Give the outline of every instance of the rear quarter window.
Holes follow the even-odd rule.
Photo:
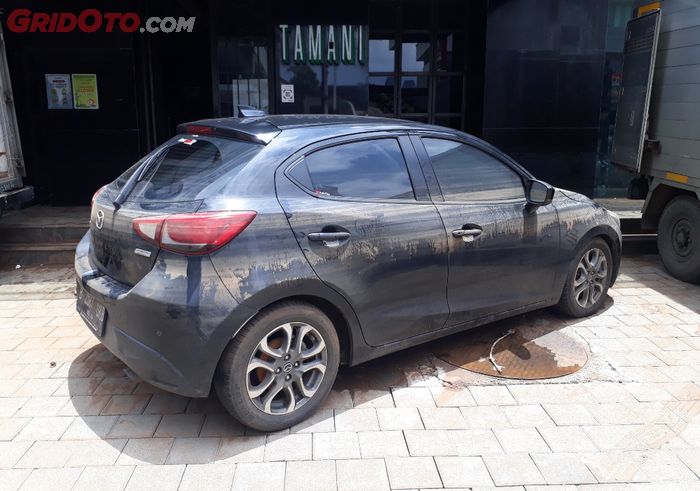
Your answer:
[[[323,197],[331,197],[381,199],[415,199],[413,189],[404,158],[398,141],[394,138],[384,138],[341,144],[316,151],[306,156],[289,171],[289,175],[300,185],[316,196]]]

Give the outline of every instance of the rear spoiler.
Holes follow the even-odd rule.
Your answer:
[[[243,119],[233,118],[228,118],[224,119],[215,119],[203,120],[181,124],[177,126],[177,134],[212,135],[249,141],[266,145],[272,141],[281,131],[278,127],[261,118],[247,118]]]

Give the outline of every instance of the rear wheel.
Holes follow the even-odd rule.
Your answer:
[[[658,248],[665,267],[671,275],[681,280],[689,282],[700,282],[700,202],[689,196],[677,196],[664,209],[661,215],[658,228]]]
[[[284,302],[260,313],[238,334],[227,348],[218,367],[215,383],[216,392],[225,408],[243,424],[262,431],[274,431],[289,427],[307,418],[319,406],[330,390],[337,374],[340,352],[337,334],[331,320],[316,307],[302,302]]]
[[[594,238],[579,250],[569,268],[569,273],[566,280],[560,301],[557,307],[561,312],[574,317],[583,317],[593,314],[602,307],[612,278],[613,264],[612,256],[608,244],[602,238]]]

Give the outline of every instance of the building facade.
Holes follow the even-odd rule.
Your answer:
[[[543,180],[593,196],[624,196],[631,176],[611,166],[608,157],[613,131],[626,22],[634,17],[640,2],[632,0],[364,0],[329,2],[317,0],[209,0],[136,0],[99,2],[100,12],[135,13],[143,21],[153,18],[196,19],[188,32],[153,32],[124,29],[59,32],[37,29],[30,33],[31,18],[24,33],[10,29],[9,16],[17,9],[51,14],[65,12],[77,15],[96,6],[83,0],[60,6],[56,3],[9,0],[3,15],[7,54],[26,169],[25,183],[35,186],[36,201],[57,205],[87,204],[94,189],[116,177],[142,155],[172,135],[178,123],[199,118],[236,116],[240,105],[254,106],[270,113],[324,113],[374,115],[408,119],[457,128],[479,136],[501,148]],[[95,100],[96,108],[70,104],[59,95],[68,80]],[[75,74],[95,77],[72,78]]]

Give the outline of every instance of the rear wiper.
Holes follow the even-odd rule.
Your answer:
[[[115,209],[119,209],[126,200],[138,182],[141,181],[148,171],[152,168],[154,164],[160,161],[160,157],[165,154],[164,149],[163,149],[144,162],[129,178],[113,202]]]

